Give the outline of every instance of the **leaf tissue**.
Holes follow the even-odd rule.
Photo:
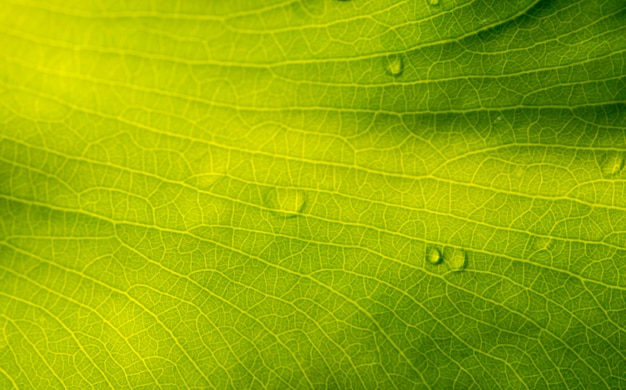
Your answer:
[[[202,389],[292,388],[367,389],[613,389],[626,388],[626,2],[622,0],[182,0],[170,1],[0,0],[0,389]]]

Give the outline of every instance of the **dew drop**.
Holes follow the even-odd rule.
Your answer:
[[[391,55],[386,58],[386,69],[389,74],[393,76],[399,76],[403,71],[403,62],[401,57],[397,55]]]
[[[436,265],[441,263],[443,259],[441,252],[436,248],[430,248],[430,249],[427,253],[427,261],[432,264]]]
[[[623,155],[618,153],[614,153],[607,156],[604,162],[602,169],[604,176],[613,176],[617,175],[621,172],[624,167],[624,159]]]
[[[451,255],[447,261],[452,271],[460,271],[466,268],[467,262],[467,257],[465,251],[457,249],[454,249]]]
[[[428,0],[429,5],[434,6],[440,5],[439,4],[440,0]]]
[[[301,212],[305,203],[305,193],[300,190],[292,188],[277,188],[270,192],[269,201],[269,207],[273,209],[280,214],[287,217],[295,216]]]

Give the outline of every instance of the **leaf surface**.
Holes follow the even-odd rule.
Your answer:
[[[622,0],[284,1],[62,1],[0,0],[0,388],[515,388],[626,388],[626,3]]]

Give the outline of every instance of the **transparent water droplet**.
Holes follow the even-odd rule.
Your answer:
[[[454,249],[451,254],[449,258],[446,260],[450,267],[452,271],[460,271],[464,269],[467,265],[467,256],[465,251],[458,249]]]
[[[502,117],[501,116],[497,116],[497,119],[496,117],[497,121],[501,121]]]
[[[426,257],[427,261],[432,264],[436,265],[441,263],[443,259],[443,257],[439,249],[433,247],[428,250]]]
[[[287,217],[297,216],[302,210],[305,204],[305,193],[299,189],[289,188],[277,188],[270,192],[269,203],[269,207],[273,209],[280,214]]]
[[[607,155],[603,164],[602,169],[604,176],[613,176],[617,175],[621,172],[624,167],[624,158],[623,154],[619,153],[614,153]]]
[[[439,5],[440,1],[438,0],[428,0],[429,5],[434,6],[435,6]]]
[[[399,76],[403,71],[403,64],[402,57],[401,57],[397,55],[391,55],[387,57],[386,58],[385,62],[386,62],[385,66],[388,73],[393,76]]]

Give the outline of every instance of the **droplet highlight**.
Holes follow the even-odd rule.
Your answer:
[[[452,271],[460,271],[466,268],[467,264],[467,256],[464,250],[455,249],[452,252],[447,262],[450,267]]]
[[[607,156],[603,164],[602,171],[605,176],[615,176],[619,174],[623,170],[624,166],[624,158],[623,154],[619,153],[612,153]]]
[[[432,6],[436,6],[439,5],[440,1],[438,0],[428,0],[428,4]]]
[[[443,259],[443,257],[439,249],[435,248],[430,248],[427,253],[426,257],[427,261],[431,264],[436,265],[441,263]]]
[[[403,70],[403,62],[402,57],[401,57],[397,55],[393,55],[386,57],[385,64],[386,69],[387,73],[388,73],[393,76],[398,76],[402,74]]]
[[[270,192],[269,201],[269,207],[273,209],[282,216],[289,217],[295,216],[302,212],[305,204],[306,197],[304,192],[298,189],[290,188],[277,188]]]

